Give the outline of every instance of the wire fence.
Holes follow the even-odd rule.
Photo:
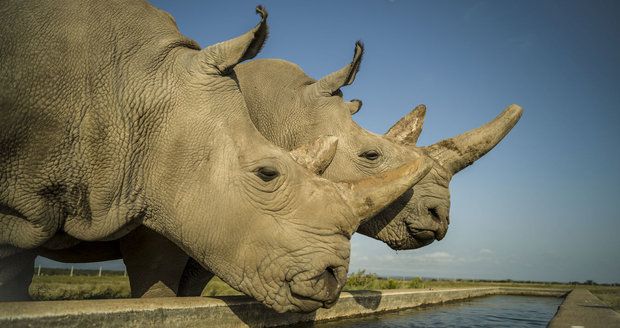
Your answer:
[[[53,268],[43,267],[40,265],[35,266],[35,276],[49,276],[53,275],[64,276],[96,276],[100,277],[105,276],[127,276],[126,270],[106,270],[101,266],[97,269],[79,269],[72,266],[68,268]]]

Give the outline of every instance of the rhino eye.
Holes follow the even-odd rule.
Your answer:
[[[257,170],[255,174],[261,179],[266,182],[268,182],[278,177],[279,176],[279,172],[275,169],[271,167],[262,167]]]
[[[359,155],[359,156],[367,159],[373,161],[378,159],[380,155],[379,154],[377,151],[373,150],[368,150],[370,151],[366,151]]]

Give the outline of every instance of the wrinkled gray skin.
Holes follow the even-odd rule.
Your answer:
[[[403,193],[427,172],[421,159],[375,177],[351,183],[334,183],[318,177],[297,163],[319,171],[332,159],[336,138],[319,138],[311,145],[289,154],[265,140],[252,124],[236,81],[230,73],[235,64],[257,54],[266,36],[266,14],[261,10],[262,22],[243,36],[200,50],[194,42],[182,36],[168,15],[143,2],[88,1],[82,2],[3,1],[1,5],[0,66],[0,234],[0,299],[26,298],[23,287],[30,279],[36,249],[66,249],[82,241],[92,242],[119,239],[140,224],[166,238],[232,286],[278,311],[311,311],[334,303],[346,278],[349,254],[349,239],[363,218],[372,216]]]
[[[444,237],[448,229],[450,204],[449,183],[454,174],[472,163],[491,149],[507,134],[520,118],[522,110],[513,104],[494,120],[483,126],[456,137],[444,140],[431,146],[419,148],[414,146],[421,131],[425,110],[425,106],[419,106],[397,123],[383,136],[372,133],[362,128],[352,120],[352,115],[361,108],[360,100],[344,101],[340,88],[353,82],[361,61],[363,47],[357,43],[353,61],[342,69],[318,81],[307,76],[297,65],[283,60],[263,59],[240,64],[234,69],[253,122],[267,139],[286,149],[294,149],[324,134],[337,136],[339,141],[335,156],[322,175],[336,181],[356,179],[392,169],[422,156],[431,158],[433,165],[430,173],[410,190],[384,210],[360,226],[356,231],[384,242],[394,249],[412,249],[422,247]],[[186,264],[187,256],[164,238],[147,229],[138,229],[120,240],[120,246],[111,244],[99,254],[117,254],[116,257],[88,259],[84,257],[75,259],[65,254],[43,253],[42,255],[61,261],[100,261],[118,258],[121,253],[127,267],[134,297],[198,295],[213,275],[191,259]],[[132,252],[132,248],[123,245],[142,245],[140,252]]]

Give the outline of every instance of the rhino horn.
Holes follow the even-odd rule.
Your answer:
[[[289,152],[296,162],[317,174],[322,174],[332,161],[336,153],[338,138],[333,136],[321,136],[311,143],[303,145]]]
[[[504,138],[519,120],[523,111],[520,106],[514,104],[509,106],[499,115],[493,120],[478,128],[474,129],[455,137],[441,141],[425,148],[429,156],[437,161],[453,175],[473,163],[488,152]]]
[[[426,110],[426,106],[422,104],[415,107],[412,111],[402,118],[388,130],[385,136],[400,143],[408,145],[416,145],[418,139],[422,131]]]
[[[349,189],[344,192],[346,202],[351,206],[354,212],[360,219],[360,223],[370,218],[378,213],[410,189],[424,177],[430,170],[432,166],[432,160],[422,155],[415,160],[405,164],[395,169],[350,183],[340,183],[339,185]]]
[[[260,5],[256,7],[256,13],[261,16],[260,22],[253,28],[239,37],[212,45],[202,50],[202,66],[206,73],[217,74],[227,74],[238,63],[248,59],[254,58],[260,51],[268,34],[268,29],[267,20],[268,14],[264,7]]]
[[[355,49],[352,61],[347,65],[339,70],[332,73],[311,84],[307,89],[310,95],[315,96],[333,96],[341,87],[352,84],[359,69],[363,57],[364,47],[360,40],[355,43]]]

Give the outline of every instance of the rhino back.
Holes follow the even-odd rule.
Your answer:
[[[181,36],[170,16],[141,1],[4,1],[0,6],[2,33],[0,37],[0,116],[0,207],[8,208],[29,220],[60,220],[49,229],[62,227],[64,218],[71,217],[89,222],[86,226],[96,226],[94,219],[114,213],[120,222],[107,222],[99,226],[107,232],[117,230],[120,223],[128,220],[133,209],[126,205],[135,200],[139,188],[140,168],[152,132],[161,121],[160,109],[166,106],[169,86],[162,77],[170,73],[163,67],[170,52],[177,47],[198,47],[191,41]],[[50,210],[46,218],[32,218]],[[87,234],[93,238],[105,232],[100,233]]]

